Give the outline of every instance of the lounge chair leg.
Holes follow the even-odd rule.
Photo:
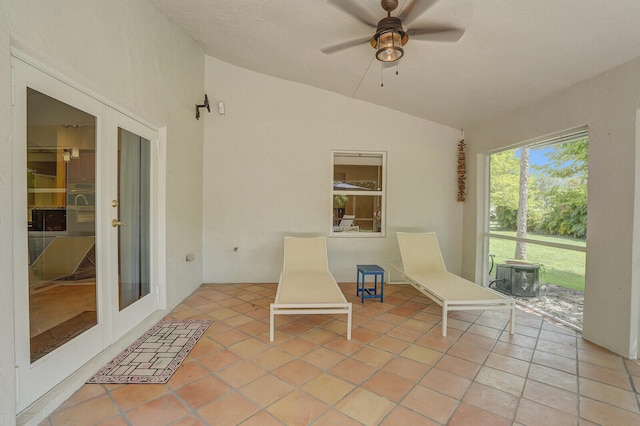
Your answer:
[[[274,308],[273,304],[270,304],[270,341],[273,342],[274,340]]]
[[[442,336],[445,337],[446,337],[447,333],[447,317],[448,313],[446,301],[443,305],[442,320]]]
[[[351,340],[351,336],[352,318],[352,305],[353,304],[349,303],[348,308],[348,314],[347,312],[348,317],[347,324],[347,340]]]
[[[516,313],[515,310],[515,303],[511,308],[510,330],[510,334],[513,335],[515,332],[515,317]]]

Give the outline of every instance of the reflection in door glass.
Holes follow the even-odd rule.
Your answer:
[[[96,117],[32,89],[27,88],[27,196],[28,242],[30,345],[31,362],[36,361],[79,335],[96,324],[95,183],[95,139]]]
[[[119,224],[118,228],[119,266],[119,309],[123,309],[149,294],[150,290],[149,268],[150,220],[150,141],[119,127],[118,169],[118,193],[119,201],[118,206]]]

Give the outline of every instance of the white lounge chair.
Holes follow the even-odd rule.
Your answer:
[[[77,273],[83,261],[89,254],[95,243],[95,236],[69,237],[56,236],[51,242],[37,257],[29,269],[29,286],[32,293],[39,288],[72,276]]]
[[[326,241],[325,237],[285,237],[284,244],[284,260],[274,303],[270,304],[270,340],[274,341],[274,327],[275,315],[308,314],[347,314],[347,339],[351,340],[352,304],[347,301],[337,283],[328,268]]]
[[[359,226],[353,224],[355,219],[355,215],[345,215],[341,219],[340,223],[336,226],[334,226],[334,232],[359,232]]]
[[[442,335],[447,336],[447,316],[449,311],[458,310],[480,310],[493,309],[510,311],[510,333],[513,334],[515,330],[515,301],[491,289],[479,285],[446,271],[443,259],[435,233],[412,233],[398,232],[397,236],[402,260],[402,269],[395,268],[408,280],[410,284],[442,307]]]

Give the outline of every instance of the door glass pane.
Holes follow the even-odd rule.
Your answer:
[[[96,120],[94,116],[32,89],[27,88],[27,195],[29,293],[30,344],[31,363],[36,361],[95,325],[97,320],[96,302],[95,204]]]
[[[118,227],[119,267],[119,308],[121,310],[150,293],[149,271],[150,267],[150,241],[150,141],[119,127],[118,138],[118,215],[120,223]]]

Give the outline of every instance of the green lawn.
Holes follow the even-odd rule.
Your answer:
[[[554,284],[577,290],[584,291],[585,257],[585,253],[527,243],[527,261],[540,264],[540,282]],[[515,248],[515,242],[493,238],[490,241],[489,254],[495,254],[495,264],[504,263],[505,260],[514,258]],[[579,240],[529,233],[526,238],[585,247],[587,243]],[[493,233],[515,237],[517,233],[509,231],[492,231]],[[491,275],[495,276],[495,267]]]

